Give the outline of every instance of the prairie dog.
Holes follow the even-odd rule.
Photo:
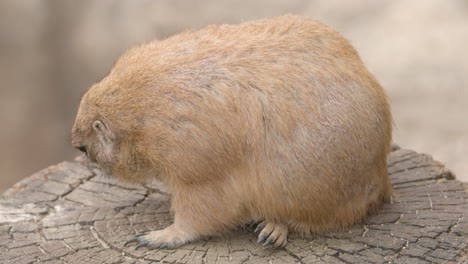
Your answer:
[[[218,234],[250,221],[259,221],[259,241],[276,248],[285,246],[289,232],[297,232],[303,235],[345,228],[360,221],[390,195],[392,189],[387,172],[386,159],[391,143],[391,114],[385,93],[374,77],[370,74],[349,42],[332,29],[316,21],[296,16],[288,15],[233,25],[209,26],[197,31],[187,31],[159,41],[155,41],[132,48],[122,55],[105,78],[91,87],[82,98],[72,132],[72,145],[83,151],[106,172],[123,181],[140,183],[154,176],[167,185],[172,197],[171,208],[174,214],[174,223],[165,229],[138,235],[128,241],[152,248],[174,248],[199,238]]]

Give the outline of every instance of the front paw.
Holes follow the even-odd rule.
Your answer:
[[[133,242],[138,242],[135,249],[142,247],[146,247],[152,249],[158,248],[163,249],[165,248],[170,249],[179,247],[185,244],[191,240],[182,234],[174,226],[170,226],[162,230],[147,232],[136,235],[127,241],[124,245],[125,246]]]

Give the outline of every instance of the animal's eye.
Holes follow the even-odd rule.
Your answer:
[[[87,155],[87,150],[86,146],[81,146],[77,147],[77,149]]]

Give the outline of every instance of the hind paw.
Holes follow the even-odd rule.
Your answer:
[[[287,225],[275,222],[270,222],[266,220],[257,225],[255,232],[261,231],[258,237],[257,243],[263,243],[263,247],[278,248],[283,248],[287,243],[288,228]]]

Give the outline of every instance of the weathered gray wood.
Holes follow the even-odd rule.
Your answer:
[[[284,250],[265,249],[257,244],[251,227],[247,226],[222,237],[214,238],[187,245],[175,250],[149,250],[145,248],[123,247],[124,242],[136,233],[163,228],[171,223],[172,219],[169,210],[169,198],[162,185],[155,183],[145,186],[124,185],[112,179],[102,178],[97,168],[86,166],[83,161],[64,162],[41,171],[20,182],[5,192],[0,203],[0,263],[149,263],[153,262],[172,263],[414,263],[468,263],[468,196],[467,185],[456,180],[450,171],[427,155],[396,148],[389,157],[389,168],[394,186],[394,194],[391,203],[384,204],[379,212],[369,217],[365,222],[345,231],[325,234],[307,239],[292,237]]]

